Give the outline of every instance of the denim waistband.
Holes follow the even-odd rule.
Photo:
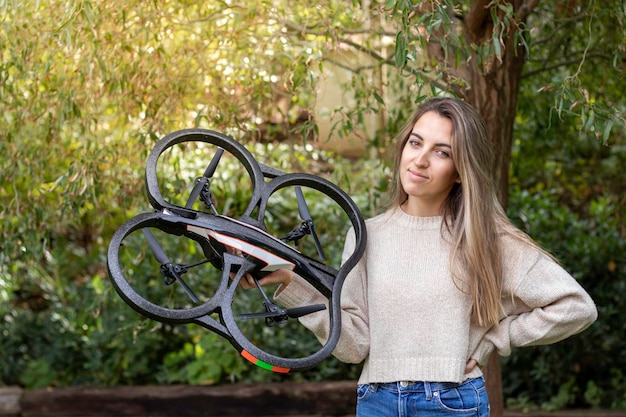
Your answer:
[[[436,391],[444,390],[458,387],[464,383],[448,382],[438,382],[416,381],[396,381],[398,382],[384,383],[378,383],[370,384],[374,390],[383,389],[399,392],[424,392],[429,393]]]

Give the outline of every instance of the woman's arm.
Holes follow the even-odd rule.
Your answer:
[[[353,363],[358,363],[364,360],[369,352],[369,331],[366,294],[366,260],[364,255],[354,268],[348,274],[344,282],[341,294],[341,335],[333,355],[344,362]],[[289,308],[322,303],[328,305],[328,299],[302,278],[291,271],[281,270],[268,275],[261,280],[261,284],[278,283],[282,284],[275,293],[275,300]],[[307,328],[313,332],[321,343],[325,343],[329,333],[329,319],[328,310],[303,316],[299,319]],[[343,253],[343,262],[354,251],[354,234],[351,230],[348,234]]]
[[[552,344],[583,331],[597,319],[597,309],[592,299],[577,281],[558,264],[544,254],[540,254],[534,263],[524,272],[518,272],[519,279],[514,280],[517,284],[510,295],[503,295],[506,316],[495,326],[487,332],[484,339],[494,345],[500,355],[506,356],[510,354],[512,347]]]

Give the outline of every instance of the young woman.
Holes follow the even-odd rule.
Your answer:
[[[367,221],[368,245],[365,254],[346,279],[342,293],[342,334],[333,355],[351,364],[365,361],[358,387],[357,417],[416,416],[423,417],[452,415],[489,416],[489,404],[480,367],[485,364],[493,351],[506,356],[513,347],[554,343],[584,330],[597,319],[597,310],[590,297],[571,275],[525,234],[511,224],[497,199],[491,170],[493,157],[483,121],[471,106],[460,100],[448,98],[432,98],[416,111],[398,137],[392,204],[384,213]],[[278,271],[262,279],[262,283],[282,283],[276,295],[277,300],[290,307],[321,302],[323,298],[304,280],[289,271]],[[312,314],[300,320],[323,341],[327,336],[328,324],[321,315]],[[349,233],[344,251],[351,254],[355,237]]]

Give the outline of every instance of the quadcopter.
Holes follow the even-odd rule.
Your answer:
[[[330,355],[339,340],[341,325],[340,293],[345,279],[364,253],[366,242],[365,222],[355,202],[336,185],[321,177],[306,173],[286,173],[258,162],[244,146],[229,136],[212,130],[196,128],[176,131],[158,141],[148,156],[145,173],[145,184],[150,204],[154,210],[136,215],[119,227],[114,234],[108,247],[107,266],[110,279],[119,296],[138,313],[150,319],[169,324],[193,323],[216,333],[226,339],[245,359],[260,367],[280,374],[312,368]],[[325,343],[317,343],[313,353],[295,357],[270,352],[244,330],[242,323],[258,322],[267,327],[278,327],[311,314],[327,314],[329,321],[328,338]],[[172,203],[162,195],[163,180],[157,167],[161,155],[175,146],[191,144],[209,144],[215,152],[202,175],[197,178],[184,204]],[[303,189],[320,193],[336,205],[355,234],[355,249],[338,268],[329,262],[320,239]],[[236,216],[221,214],[211,186],[225,153],[234,158],[242,165],[250,181],[249,200],[242,213]],[[324,296],[327,302],[284,309],[272,300],[258,280],[277,269],[291,269]],[[172,287],[186,302],[176,305],[149,297],[142,286],[144,272],[135,272],[126,267],[125,263],[136,263],[140,256],[124,256],[132,235],[156,267],[144,274],[160,276],[158,285],[151,283],[143,287]],[[293,191],[301,221],[281,236],[275,236],[267,226],[273,195],[286,190]],[[240,281],[245,278],[253,280],[255,287],[245,292],[256,292],[262,305],[255,311],[235,312],[233,307],[241,289]],[[189,241],[200,249],[190,251],[197,259],[191,262],[177,263],[168,254],[172,247],[179,246],[178,239]],[[207,283],[209,276],[198,273],[199,279],[192,283],[187,278],[192,271],[206,267],[216,271],[211,297],[203,297],[199,294]],[[308,240],[316,255],[306,254],[297,248],[300,243]],[[167,246],[163,244],[165,237],[175,242]]]

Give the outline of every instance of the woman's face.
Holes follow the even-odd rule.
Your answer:
[[[407,213],[416,216],[435,216],[440,215],[442,205],[455,183],[460,181],[453,159],[451,144],[452,128],[452,121],[430,110],[422,115],[415,124],[402,152],[400,163],[400,181],[404,190],[408,195],[408,202],[402,207]]]

